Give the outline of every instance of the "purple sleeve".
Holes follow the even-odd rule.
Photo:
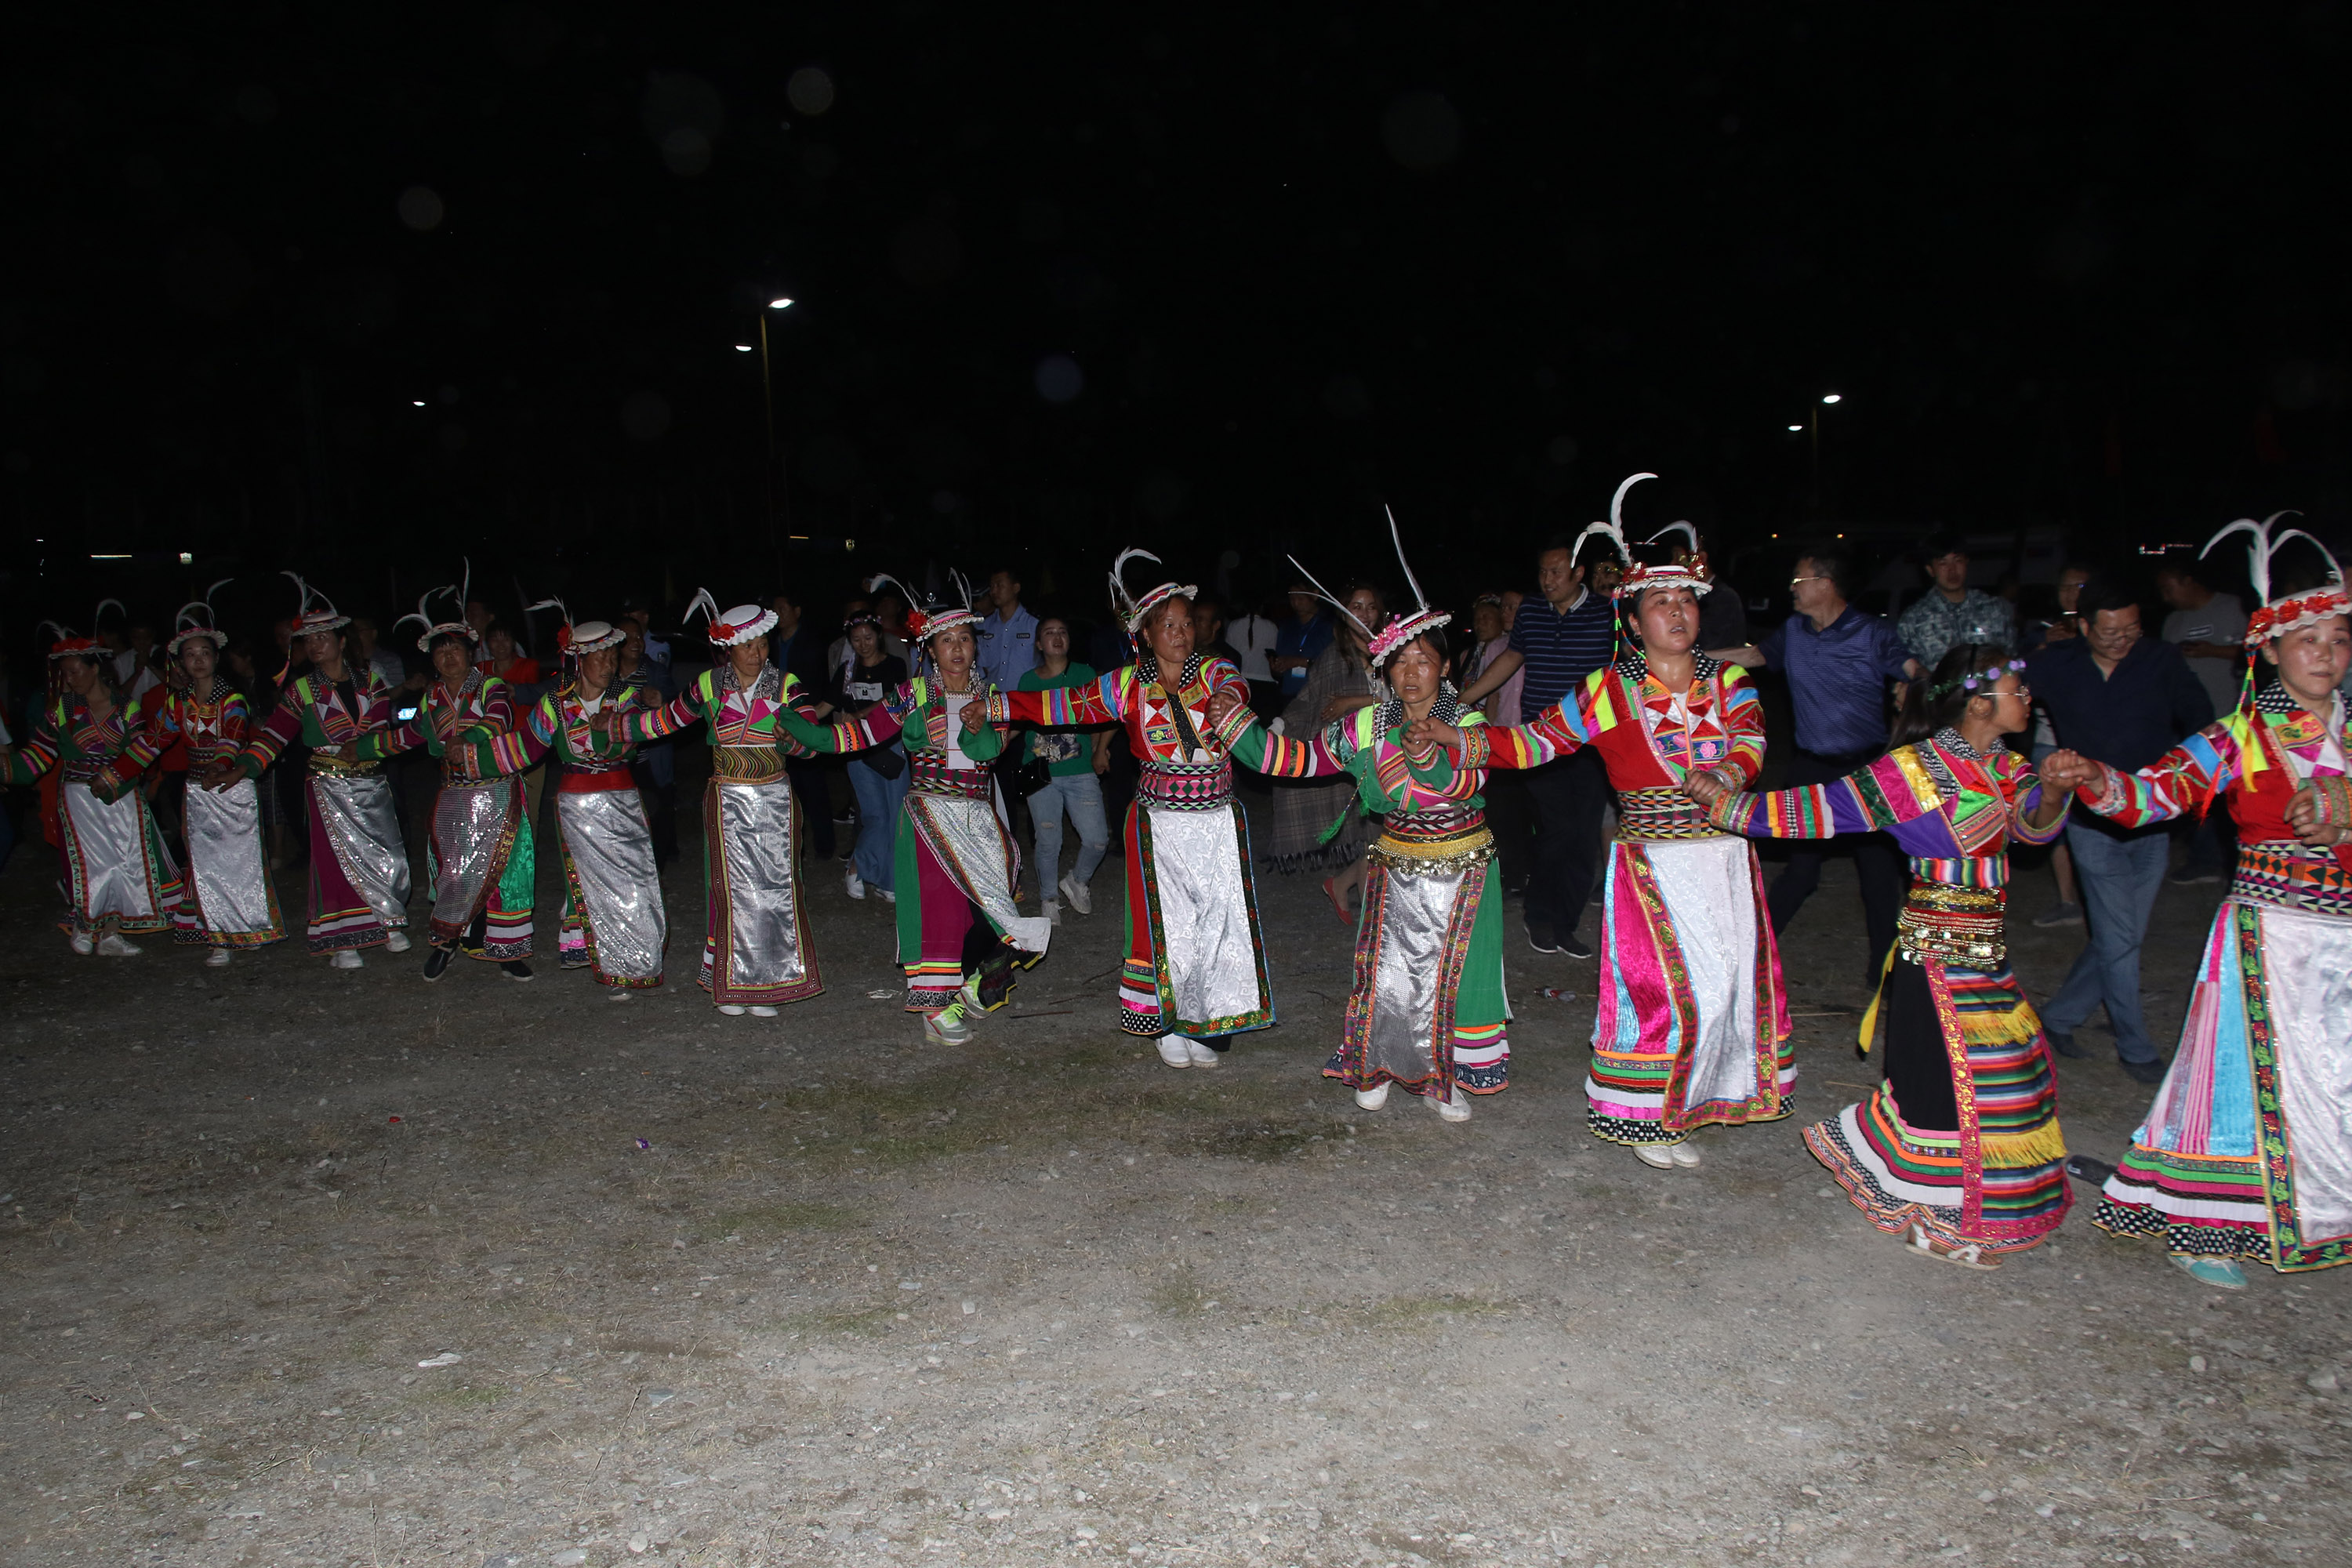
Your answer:
[[[1884,677],[1893,679],[1905,679],[1906,664],[1913,656],[1895,627],[1882,618],[1874,617],[1873,635],[1879,658],[1879,670]]]
[[[1788,636],[1786,620],[1770,630],[1757,645],[1767,667],[1785,672],[1785,662]]]

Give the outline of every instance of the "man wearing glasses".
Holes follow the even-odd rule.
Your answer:
[[[1843,543],[1825,542],[1810,546],[1797,561],[1790,585],[1795,613],[1757,644],[1716,654],[1751,669],[1771,668],[1785,676],[1794,713],[1796,751],[1789,764],[1789,787],[1830,783],[1866,766],[1885,751],[1888,730],[1885,706],[1889,682],[1918,678],[1920,668],[1892,626],[1848,603],[1853,560]],[[1768,892],[1767,905],[1777,938],[1818,887],[1824,856],[1849,847],[1856,863],[1870,952],[1864,984],[1874,990],[1895,935],[1904,882],[1903,853],[1886,835],[1872,834],[1790,842],[1788,864]]]
[[[2117,585],[2095,579],[2084,586],[2075,605],[2084,635],[2046,646],[2029,660],[2027,679],[2052,718],[2059,744],[2126,772],[2147,766],[2214,719],[2212,700],[2177,647],[2143,636],[2141,607],[2133,595]],[[2057,994],[2040,1010],[2046,1035],[2060,1056],[2083,1057],[2073,1035],[2104,1003],[2125,1073],[2144,1085],[2159,1082],[2166,1068],[2145,1027],[2140,1003],[2140,950],[2152,907],[2167,868],[2170,843],[2166,823],[2130,831],[2086,811],[2070,817],[2066,832],[2089,927],[2088,941]]]

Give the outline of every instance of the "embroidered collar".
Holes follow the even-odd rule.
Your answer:
[[[1136,668],[1138,679],[1147,684],[1160,684],[1164,689],[1170,689],[1161,679],[1160,667],[1155,654],[1146,652],[1139,658]],[[1187,656],[1174,689],[1188,688],[1198,680],[1204,656],[1197,650]]]
[[[1637,692],[1650,674],[1645,656],[1638,650],[1629,649],[1615,660],[1614,670]],[[1693,650],[1693,688],[1713,679],[1724,668],[1721,662],[1700,650]]]
[[[715,670],[717,689],[722,700],[728,695],[739,692],[750,700],[774,700],[781,694],[782,676],[774,665],[763,665],[759,674],[748,689],[740,687],[732,665],[730,661],[719,664]]]
[[[1454,726],[1460,722],[1456,689],[1450,680],[1442,680],[1440,692],[1433,704],[1430,717],[1441,725]],[[1391,731],[1407,722],[1402,700],[1391,696],[1378,705],[1374,731],[1375,735],[1384,737]]]
[[[1948,726],[1938,731],[1933,738],[1936,744],[1965,761],[1982,763],[1991,761],[1987,755],[1975,748],[1962,737],[1956,728]]]

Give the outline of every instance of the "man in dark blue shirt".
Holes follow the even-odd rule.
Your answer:
[[[1576,933],[1601,864],[1601,829],[1610,795],[1604,769],[1597,751],[1587,749],[1528,773],[1526,784],[1537,816],[1535,862],[1525,896],[1525,921],[1530,943],[1537,952],[1590,958],[1594,950]],[[1525,668],[1520,708],[1523,721],[1568,699],[1591,672],[1611,661],[1615,645],[1614,603],[1587,589],[1574,548],[1557,540],[1538,557],[1539,596],[1524,600],[1509,633],[1509,645],[1460,696],[1465,707],[1480,700]]]
[[[2028,680],[2051,716],[2059,744],[2126,772],[2147,766],[2214,718],[2210,697],[2176,647],[2142,635],[2141,608],[2132,596],[2118,586],[2095,580],[2084,586],[2076,603],[2084,635],[2046,646],[2029,661]],[[2141,1084],[2160,1082],[2166,1068],[2146,1029],[2140,1005],[2140,947],[2169,859],[2167,824],[2126,830],[2078,807],[2065,828],[2089,924],[2089,940],[2059,992],[2041,1011],[2045,1032],[2059,1055],[2081,1057],[2074,1033],[2104,1002],[2125,1072]]]
[[[1794,712],[1795,747],[1787,779],[1790,787],[1832,782],[1860,769],[1885,752],[1887,732],[1885,704],[1888,681],[1916,679],[1920,672],[1896,630],[1881,617],[1858,610],[1847,601],[1854,563],[1844,544],[1832,542],[1811,545],[1796,563],[1790,584],[1795,613],[1757,645],[1732,651],[1731,658],[1752,668],[1769,668],[1785,675]],[[1903,854],[1885,834],[1791,842],[1788,862],[1767,896],[1776,938],[1818,887],[1823,858],[1841,845],[1852,848],[1860,884],[1869,954],[1864,987],[1874,989],[1895,937],[1905,872]]]

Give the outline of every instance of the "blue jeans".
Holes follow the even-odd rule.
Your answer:
[[[1063,836],[1062,816],[1066,810],[1079,836],[1080,845],[1071,876],[1081,886],[1087,884],[1105,856],[1110,842],[1099,776],[1089,773],[1055,776],[1045,787],[1027,796],[1034,832],[1033,862],[1041,900],[1056,899],[1057,872]]]
[[[2124,837],[2072,821],[2065,831],[2084,903],[2089,938],[2063,986],[2041,1012],[2044,1025],[2070,1035],[2104,1002],[2122,1059],[2141,1063],[2159,1058],[2147,1033],[2140,1004],[2140,953],[2146,928],[2167,870],[2170,838],[2161,830]]]
[[[860,757],[852,756],[847,768],[858,806],[860,828],[853,862],[860,879],[876,889],[894,891],[895,845],[901,804],[910,784],[909,772],[903,766],[897,778],[886,778]],[[895,740],[887,749],[904,757],[903,748]]]

